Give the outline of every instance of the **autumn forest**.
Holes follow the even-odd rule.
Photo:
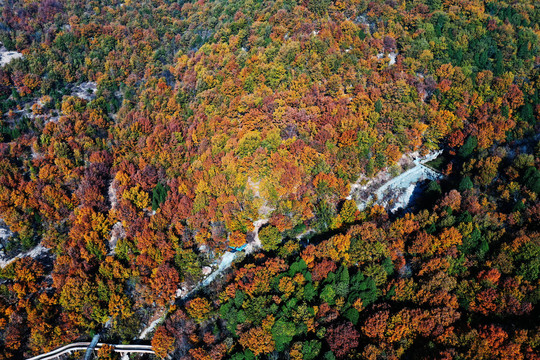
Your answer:
[[[93,352],[93,359],[183,359],[187,360],[252,359],[540,359],[540,2],[525,0],[0,0],[0,360],[27,359],[72,343],[96,341],[106,344]],[[113,349],[115,344],[150,345],[153,353],[123,355]],[[65,359],[82,359],[84,350],[63,355]]]

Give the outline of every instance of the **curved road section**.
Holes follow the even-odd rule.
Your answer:
[[[59,356],[71,353],[77,351],[86,351],[91,344],[90,342],[81,342],[79,343],[73,343],[54,350],[50,352],[43,354],[27,359],[28,360],[40,360],[57,359]],[[95,350],[99,350],[102,346],[107,345],[114,347],[114,351],[123,354],[134,353],[151,354],[155,354],[150,345],[119,345],[99,343],[95,346]]]

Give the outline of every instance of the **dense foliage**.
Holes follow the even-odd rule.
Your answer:
[[[0,218],[15,235],[0,244],[7,258],[42,246],[51,250],[38,256],[21,256],[0,269],[0,359],[16,359],[48,351],[103,330],[110,342],[133,341],[153,316],[166,308],[167,320],[153,335],[152,344],[160,357],[172,352],[196,359],[227,357],[358,358],[536,358],[540,341],[537,309],[540,268],[539,220],[540,160],[537,135],[540,105],[540,8],[536,1],[452,0],[407,1],[325,0],[233,1],[5,0],[1,7],[0,40],[6,48],[24,54],[0,68]],[[360,175],[372,176],[389,168],[398,170],[402,154],[444,149],[445,182],[428,184],[426,202],[413,212],[391,217],[377,205],[359,213],[353,200],[343,201]],[[246,259],[227,278],[184,301],[175,302],[178,288],[191,288],[203,277],[202,270],[231,246],[240,247],[258,235],[264,251]],[[319,233],[308,246],[296,236]],[[257,220],[269,220],[255,235]],[[114,356],[105,348],[102,357]]]
[[[538,355],[537,305],[540,298],[538,283],[540,271],[539,206],[536,193],[522,188],[511,191],[512,178],[526,171],[534,158],[530,155],[520,155],[512,161],[503,155],[499,160],[507,170],[493,173],[498,179],[486,188],[481,185],[482,174],[467,169],[469,162],[464,163],[462,169],[463,179],[443,183],[444,193],[432,207],[391,220],[382,209],[356,214],[353,223],[345,226],[343,231],[319,242],[302,247],[292,241],[283,245],[278,253],[260,253],[243,261],[225,283],[201,294],[194,301],[210,303],[202,322],[199,314],[183,308],[176,310],[160,329],[171,337],[171,348],[162,352],[197,359],[251,359],[257,357],[307,359],[363,358],[484,359],[536,359]],[[472,186],[466,189],[456,190],[469,182]],[[193,324],[180,334],[177,329],[186,329],[185,323]]]

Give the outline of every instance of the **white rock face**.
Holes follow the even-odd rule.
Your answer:
[[[176,298],[184,298],[189,292],[189,290],[184,286],[180,286],[176,291]]]
[[[8,226],[6,225],[2,219],[0,219],[0,240],[3,242],[9,239],[13,234],[10,230]]]
[[[397,52],[392,52],[388,54],[389,60],[390,58],[389,65],[389,66],[394,65],[396,62],[396,58],[398,54]]]
[[[438,157],[443,151],[432,152],[422,158],[414,154],[410,154],[413,160],[412,162],[414,166],[394,178],[389,178],[388,172],[382,172],[373,179],[363,185],[358,182],[351,185],[351,192],[347,198],[348,199],[356,198],[359,211],[364,210],[371,200],[375,200],[376,203],[386,208],[391,212],[397,211],[400,208],[404,208],[408,205],[410,201],[417,183],[426,180],[437,180],[443,177],[441,174],[423,165]],[[357,199],[358,192],[365,192],[369,189],[372,189],[367,199]]]
[[[14,51],[8,51],[0,42],[0,67],[4,66],[10,62],[15,59],[22,58],[24,54]]]
[[[395,202],[391,204],[391,206],[389,210],[390,212],[394,212],[400,209],[401,208],[405,209],[409,204],[413,195],[416,184],[414,183],[410,185],[403,191],[401,192],[398,191],[399,196],[397,196]]]
[[[116,209],[118,205],[118,197],[117,197],[115,185],[113,179],[110,184],[108,190],[108,192],[109,200],[113,209]]]
[[[115,223],[112,228],[111,231],[111,237],[109,241],[109,247],[111,250],[110,254],[114,254],[116,246],[118,240],[121,239],[125,238],[126,234],[122,224],[119,220],[119,222]]]
[[[19,258],[28,257],[37,258],[41,256],[43,254],[49,251],[50,250],[40,244],[31,250],[25,253],[21,253],[14,257],[10,259],[7,259],[2,256],[0,256],[0,268],[3,268],[12,262]],[[0,255],[2,255],[1,253],[0,251]]]
[[[259,219],[253,222],[254,229],[253,230],[254,237],[253,242],[249,243],[244,250],[247,254],[251,253],[258,250],[262,248],[262,244],[258,235],[258,232],[261,227],[267,223],[268,223],[269,219],[265,218],[263,219]]]
[[[388,65],[391,66],[395,64],[398,53],[396,52],[392,52],[388,53],[389,62]],[[379,53],[376,55],[377,59],[382,59],[385,57],[384,54],[385,53]]]
[[[5,256],[5,252],[3,247],[7,242],[12,235],[13,237],[13,234],[7,225],[4,223],[2,219],[0,219],[0,267],[3,268],[9,263],[7,258]]]
[[[95,99],[95,94],[97,91],[97,84],[94,82],[84,82],[86,83],[82,83],[79,85],[74,87],[72,91],[72,95],[88,101]]]

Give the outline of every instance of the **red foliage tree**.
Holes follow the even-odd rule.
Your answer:
[[[358,347],[360,334],[350,322],[330,327],[327,332],[327,340],[330,347],[335,354],[338,358],[342,358],[346,356],[346,355],[350,355],[353,350]]]

